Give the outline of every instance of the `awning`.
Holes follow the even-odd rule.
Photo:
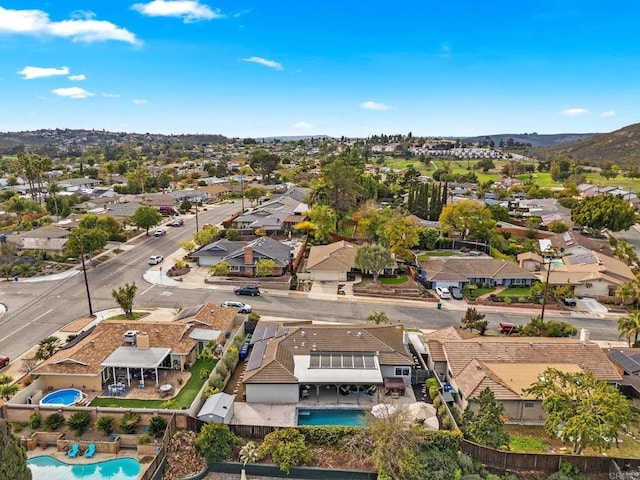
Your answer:
[[[189,338],[200,341],[208,341],[215,340],[219,338],[222,332],[218,330],[196,328],[189,334]]]
[[[127,347],[123,346],[118,348],[100,364],[104,367],[129,368],[147,368],[149,369],[156,368],[163,363],[164,359],[171,353],[171,348],[157,348],[141,349],[131,346]]]

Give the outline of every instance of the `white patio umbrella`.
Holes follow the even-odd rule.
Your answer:
[[[435,430],[439,430],[439,422],[437,418],[436,410],[433,405],[423,402],[416,402],[406,406],[406,411],[410,419],[413,420],[424,419],[424,425],[431,429]]]
[[[382,403],[373,406],[371,410],[372,415],[378,418],[384,418],[396,411],[396,406],[389,404]]]

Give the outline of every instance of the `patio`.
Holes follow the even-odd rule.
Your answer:
[[[159,376],[159,385],[156,387],[155,380],[150,379],[140,382],[138,378],[132,378],[130,387],[121,377],[117,382],[106,385],[100,396],[103,398],[120,398],[146,400],[168,400],[176,396],[191,376],[190,372],[175,370],[163,370]],[[171,386],[170,389],[166,387],[161,390],[166,385]]]

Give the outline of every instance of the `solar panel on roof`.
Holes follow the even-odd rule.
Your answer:
[[[255,344],[254,345],[250,355],[246,370],[249,371],[257,369],[261,367],[266,348],[268,342],[263,341]]]
[[[608,357],[612,360],[622,368],[623,368],[626,373],[635,373],[640,372],[640,363],[639,363],[622,352],[612,352]]]

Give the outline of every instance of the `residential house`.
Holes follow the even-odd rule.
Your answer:
[[[540,401],[524,391],[537,381],[548,367],[567,373],[590,371],[598,379],[613,383],[621,380],[621,376],[598,345],[589,341],[567,338],[521,337],[499,337],[477,336],[470,338],[453,334],[451,326],[448,332],[437,331],[423,336],[428,359],[427,363],[437,369],[442,382],[451,386],[452,397],[446,399],[455,401],[462,410],[469,408],[477,410],[479,394],[488,387],[494,394],[496,399],[504,405],[504,414],[508,422],[544,423],[545,414]]]
[[[293,257],[291,246],[280,242],[269,237],[262,237],[249,241],[233,241],[222,239],[207,245],[189,256],[197,260],[199,266],[212,266],[226,260],[231,266],[231,274],[254,277],[257,262],[262,259],[269,259],[274,261],[276,266],[273,270],[272,276],[281,276],[288,271]]]
[[[503,260],[486,257],[446,257],[444,258],[433,258],[420,262],[421,270],[419,274],[422,279],[432,283],[433,288],[440,287],[455,287],[462,288],[467,284],[477,284],[508,287],[513,286],[529,286],[537,277],[530,272],[514,263]]]
[[[358,270],[355,264],[355,257],[360,246],[343,240],[326,245],[316,245],[311,247],[306,264],[306,272],[311,275],[311,280],[318,281],[347,281],[352,273]]]
[[[7,243],[14,246],[18,255],[22,255],[26,251],[40,250],[52,255],[62,255],[69,237],[71,231],[55,226],[45,226],[29,231],[16,233],[5,236]]]
[[[385,385],[403,392],[405,388],[410,388],[412,371],[414,363],[408,348],[406,332],[402,326],[371,325],[307,325],[297,326],[266,322],[259,322],[251,341],[252,346],[243,381],[246,391],[246,402],[251,403],[296,403],[302,398],[319,401],[321,397],[334,399],[339,402],[341,387],[350,389],[352,385],[365,388],[370,392],[380,389]]]
[[[147,376],[150,372],[154,382],[158,384],[161,370],[184,369],[196,361],[196,356],[209,341],[222,342],[228,332],[232,330],[237,311],[211,304],[193,306],[180,312],[173,321],[150,321],[140,320],[133,322],[104,320],[36,367],[32,373],[41,378],[44,390],[76,387],[84,390],[101,391],[105,385],[123,378],[130,385],[136,376]]]

